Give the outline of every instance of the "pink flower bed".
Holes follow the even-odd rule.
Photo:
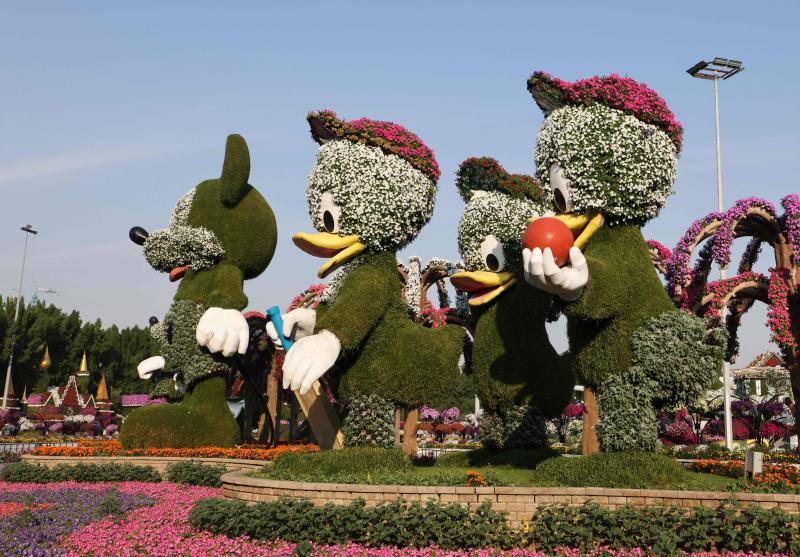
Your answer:
[[[103,492],[114,486],[122,493],[144,495],[154,498],[156,502],[154,506],[136,509],[123,518],[96,521],[68,535],[61,546],[61,555],[73,557],[85,556],[100,557],[164,557],[178,555],[195,557],[230,556],[253,556],[288,557],[296,554],[296,544],[280,542],[258,542],[245,537],[232,538],[193,530],[188,523],[188,514],[196,501],[203,498],[222,496],[221,489],[162,483],[129,482],[84,484],[73,482],[62,482],[44,485],[0,482],[0,491],[17,492],[46,489],[79,489]],[[506,551],[490,548],[471,550],[445,550],[435,547],[421,549],[407,548],[370,548],[351,543],[342,545],[327,546],[309,545],[307,554],[312,556],[349,557],[490,557],[503,555],[513,557],[645,557],[648,551],[638,548],[627,550],[600,548],[587,552],[566,548],[547,553],[530,549],[517,549]],[[724,557],[757,557],[763,554],[737,552],[723,553]],[[721,557],[718,553],[700,552],[689,554],[694,557]],[[763,557],[784,557],[779,554],[768,554]]]

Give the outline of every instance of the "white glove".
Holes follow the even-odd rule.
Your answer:
[[[165,359],[161,356],[153,356],[142,361],[138,364],[137,369],[138,374],[141,379],[149,380],[152,377],[153,373],[164,368],[165,364]]]
[[[236,353],[245,354],[249,341],[249,327],[245,318],[238,310],[212,307],[205,311],[198,323],[196,331],[196,338],[198,345],[207,347],[210,352],[216,353],[221,351],[223,356],[229,357]]]
[[[319,333],[299,339],[287,353],[283,367],[283,388],[290,388],[294,391],[299,390],[301,394],[305,394],[316,380],[320,378],[325,372],[333,366],[339,355],[341,347],[340,342],[334,334],[324,329]]]
[[[573,247],[569,249],[569,264],[559,268],[555,261],[550,248],[545,248],[544,252],[538,247],[532,251],[527,248],[523,250],[523,269],[525,280],[530,284],[547,292],[558,296],[565,301],[575,301],[581,296],[588,281],[589,275],[588,267],[584,256],[579,248]]]
[[[295,341],[313,334],[314,329],[316,322],[316,310],[309,308],[298,308],[281,316],[283,323],[283,336],[294,341]],[[279,338],[274,324],[271,321],[267,323],[266,330],[267,334],[277,348],[283,348],[282,344]]]

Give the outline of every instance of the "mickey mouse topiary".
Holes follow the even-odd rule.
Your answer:
[[[179,404],[149,406],[130,412],[119,434],[124,448],[164,447],[233,446],[240,440],[240,431],[226,403],[226,376],[231,370],[231,356],[246,353],[249,341],[249,327],[241,312],[247,304],[242,281],[257,277],[271,261],[277,240],[277,224],[269,204],[248,181],[250,166],[249,152],[245,141],[240,135],[229,135],[221,178],[203,181],[178,201],[167,228],[150,234],[138,227],[131,230],[130,239],[143,246],[145,258],[154,269],[168,273],[171,281],[181,281],[173,303],[162,322],[153,323],[150,330],[161,346],[161,354],[140,362],[138,371],[141,378],[157,380],[153,395],[173,394],[174,382],[187,392]]]

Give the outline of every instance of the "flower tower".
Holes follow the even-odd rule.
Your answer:
[[[684,234],[672,252],[656,241],[648,241],[655,267],[666,276],[668,292],[678,307],[718,323],[724,318],[729,333],[728,360],[734,360],[738,350],[737,332],[742,318],[757,300],[768,305],[767,323],[771,332],[771,340],[780,347],[790,375],[794,401],[800,398],[800,294],[797,287],[800,276],[800,196],[791,193],[780,201],[784,213],[779,214],[772,202],[753,197],[739,200],[728,211],[711,213],[695,221]],[[708,281],[713,263],[724,269],[729,266],[733,241],[744,236],[750,239],[740,260],[736,275],[722,280]],[[768,248],[774,262],[767,275],[752,271],[764,247]],[[800,412],[795,404],[795,421],[800,420]]]
[[[100,414],[113,414],[112,405],[109,395],[105,376],[102,373],[95,397],[95,406]]]

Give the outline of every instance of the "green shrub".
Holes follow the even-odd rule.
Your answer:
[[[350,541],[371,546],[424,547],[434,545],[449,549],[483,547],[490,546],[513,547],[515,535],[507,523],[503,514],[493,511],[488,503],[484,503],[473,514],[458,504],[426,503],[398,501],[380,504],[369,509],[362,499],[345,506],[329,504],[316,508],[310,501],[285,499],[248,506],[242,502],[219,499],[205,499],[199,501],[190,513],[189,520],[193,527],[232,537],[244,535],[261,540],[282,540],[292,543],[311,541],[318,544],[343,544]]]
[[[346,447],[367,446],[390,448],[394,446],[394,418],[395,408],[393,403],[375,394],[364,396],[355,396],[350,399],[343,426],[344,441]]]
[[[222,486],[221,475],[226,472],[226,468],[222,465],[216,466],[208,465],[192,462],[176,462],[168,465],[166,471],[166,480],[175,483],[196,485],[201,486],[218,487]]]
[[[502,514],[492,510],[488,503],[484,503],[472,514],[458,504],[391,502],[368,509],[362,499],[346,506],[330,504],[315,508],[310,501],[285,499],[249,506],[243,501],[219,499],[203,499],[190,511],[189,520],[193,527],[233,537],[243,535],[263,540],[282,540],[292,543],[341,544],[352,542],[372,546],[426,547],[436,545],[446,549],[485,547],[509,548],[534,546],[538,551],[550,551],[560,547],[571,547],[589,551],[601,545],[627,549],[643,548],[655,555],[676,555],[682,552],[752,552],[797,555],[800,550],[800,517],[776,508],[742,507],[731,504],[715,509],[696,507],[690,509],[671,506],[638,508],[627,506],[614,511],[591,502],[580,506],[541,506],[531,517],[524,530],[513,530]]]
[[[265,467],[265,472],[278,474],[282,473],[290,475],[297,479],[326,477],[342,474],[363,475],[381,473],[406,472],[412,469],[412,460],[400,450],[371,447],[354,447],[333,451],[324,451],[316,453],[285,453],[280,456],[271,464]]]
[[[600,545],[629,549],[639,547],[648,549],[655,555],[676,555],[682,552],[724,552],[728,551],[785,554],[796,554],[800,549],[800,518],[776,508],[764,509],[756,506],[740,507],[732,504],[716,509],[697,507],[686,509],[672,506],[636,508],[627,506],[615,511],[590,502],[581,506],[549,506],[540,508],[530,521],[523,543],[535,545],[538,550],[547,551],[564,545],[588,550]]]
[[[633,453],[600,453],[585,457],[561,457],[545,460],[535,468],[533,482],[538,485],[581,487],[586,486],[592,487],[656,489],[662,487],[673,487],[680,478],[687,476],[687,472],[680,463],[662,454],[641,452]]]
[[[479,467],[488,466],[530,469],[534,468],[543,461],[558,456],[555,452],[547,448],[529,450],[515,449],[508,450],[497,453],[484,449],[480,449],[447,453],[438,458],[435,462],[436,467]]]
[[[152,466],[138,466],[130,464],[118,464],[114,463],[102,464],[78,464],[74,465],[58,464],[52,468],[23,462],[6,464],[1,471],[2,479],[9,482],[52,483],[50,482],[72,481],[93,483],[98,482],[136,481],[147,482],[159,482],[163,480],[160,475]]]

